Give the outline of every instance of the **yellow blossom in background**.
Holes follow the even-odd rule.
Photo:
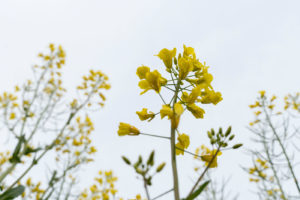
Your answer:
[[[179,134],[178,138],[177,136],[178,143],[176,143],[176,155],[184,154],[184,151],[183,150],[187,149],[190,143],[190,141],[189,136],[183,133],[181,134]]]
[[[206,166],[208,166],[209,163],[211,163],[209,167],[210,168],[216,168],[218,166],[217,161],[217,156],[223,155],[222,154],[222,152],[217,152],[217,150],[211,150],[206,147],[203,144],[201,147],[202,151],[201,156],[201,160],[204,161]]]
[[[261,97],[262,99],[265,95],[266,91],[262,90],[263,91],[259,91]]]
[[[135,127],[129,124],[125,123],[122,123],[122,121],[119,125],[118,135],[120,136],[131,135],[139,135],[140,133],[140,131]]]

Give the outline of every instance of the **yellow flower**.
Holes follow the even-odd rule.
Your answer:
[[[148,114],[147,108],[143,108],[142,111],[137,111],[136,114],[140,117],[138,118],[142,121],[149,119],[148,121],[151,121],[155,116],[156,115],[152,112],[150,110]]]
[[[184,151],[183,150],[188,148],[188,147],[190,143],[190,141],[189,136],[183,133],[184,134],[179,134],[178,138],[177,136],[178,143],[174,146],[178,147],[176,149],[176,155],[184,154]]]
[[[140,131],[135,127],[129,124],[125,123],[123,123],[121,122],[119,126],[118,134],[119,136],[132,135],[139,135],[140,133]]]
[[[168,116],[168,119],[171,119],[173,115],[173,111],[169,105],[163,105],[161,110],[160,111],[161,119],[162,119],[166,116]]]
[[[142,199],[140,194],[137,194],[136,196],[136,200],[141,200]]]
[[[202,97],[201,102],[201,103],[206,104],[213,103],[215,105],[221,101],[223,99],[221,94],[220,92],[216,92],[213,90],[207,90],[205,95]]]
[[[31,186],[31,178],[28,178],[26,182],[27,187],[28,186]]]
[[[174,50],[169,50],[165,48],[161,50],[157,56],[162,60],[163,60],[163,61],[165,65],[168,69],[172,68],[172,62],[173,64],[172,60],[176,55],[176,48],[172,49]]]
[[[249,105],[250,108],[260,107],[260,103],[257,101],[256,100],[255,104]]]
[[[171,120],[171,124],[172,128],[177,128],[180,120],[180,115],[184,112],[184,108],[183,108],[182,104],[178,103],[175,103],[174,108],[174,112],[172,109],[169,105],[163,105],[161,111],[160,109],[160,114],[162,119],[166,116],[168,116],[168,120],[169,119]]]
[[[185,47],[187,46],[183,45],[184,49],[183,56],[186,57],[193,56],[193,58],[197,57],[195,55],[194,48],[190,47]]]
[[[95,184],[90,187],[90,191],[93,193],[96,193],[98,190],[97,186]]]
[[[265,96],[265,91],[263,90],[261,91],[259,91],[259,92],[261,96],[261,98]]]
[[[217,150],[212,150],[212,151],[203,145],[202,144],[201,149],[204,151],[201,154],[201,160],[204,161],[206,166],[210,163],[209,169],[210,168],[216,168],[218,166],[217,161],[217,156],[223,155],[221,154],[223,153],[219,151],[218,154],[217,152]],[[215,155],[216,153],[217,153],[217,155]]]
[[[199,118],[203,118],[204,116],[205,111],[201,108],[199,107],[195,104],[189,104],[188,106],[187,104],[187,108],[194,116],[194,117],[198,119]]]
[[[182,96],[181,98],[184,103],[186,103],[191,104],[195,102],[201,93],[202,86],[201,88],[201,86],[197,86],[193,88],[190,94],[186,93],[188,92],[184,92],[183,91]]]
[[[193,64],[190,59],[182,57],[181,57],[178,62],[179,70],[179,78],[180,80],[184,80],[187,76],[193,69]]]
[[[150,68],[146,66],[140,66],[142,67],[138,67],[137,70],[136,74],[138,75],[140,79],[145,79],[146,77],[146,75],[149,71],[150,73]]]
[[[10,115],[9,119],[11,120],[15,119],[16,115],[13,111]]]
[[[277,98],[275,95],[273,95],[270,101],[272,102],[273,101]]]
[[[139,87],[145,91],[141,92],[141,94],[143,94],[149,90],[153,89],[154,90],[158,93],[160,92],[161,86],[166,84],[167,82],[167,80],[161,76],[161,74],[156,70],[152,71],[154,72],[147,72],[145,76],[145,80],[141,80],[139,83]]]

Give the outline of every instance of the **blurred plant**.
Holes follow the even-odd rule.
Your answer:
[[[104,200],[115,199],[117,198],[116,196],[117,190],[116,190],[114,185],[117,180],[117,177],[114,176],[112,171],[104,171],[106,172],[99,171],[99,177],[94,178],[95,182],[92,186],[90,186],[89,190],[85,189],[81,194],[80,193],[79,200],[93,200],[102,199]],[[120,200],[123,200],[123,198],[118,198]]]
[[[14,92],[5,92],[0,95],[0,111],[1,121],[6,129],[9,131],[8,140],[13,136],[14,141],[10,141],[15,147],[12,151],[8,150],[0,153],[0,184],[2,191],[0,198],[14,190],[18,189],[17,185],[22,184],[23,190],[22,192],[19,186],[18,194],[22,194],[22,199],[76,199],[76,191],[72,190],[77,182],[74,175],[81,166],[93,161],[93,155],[97,150],[91,143],[91,133],[95,128],[88,114],[88,108],[96,108],[104,105],[105,98],[102,90],[109,90],[108,77],[100,71],[90,70],[88,76],[84,76],[82,84],[76,88],[79,94],[77,99],[73,99],[69,104],[65,87],[62,84],[61,70],[65,63],[65,52],[61,46],[57,46],[50,44],[48,54],[40,53],[41,63],[33,67],[34,76],[34,80],[29,80],[21,86],[16,86]],[[44,180],[32,181],[38,177],[29,177],[35,173],[40,173],[43,158],[46,158],[47,162],[48,172],[45,177],[49,177],[47,182]]]
[[[152,199],[150,198],[150,194],[148,188],[148,187],[152,185],[152,180],[155,175],[161,172],[164,168],[166,163],[164,162],[157,166],[155,170],[153,170],[154,164],[155,163],[154,159],[155,151],[153,150],[145,163],[143,163],[143,159],[141,155],[139,156],[137,161],[133,164],[131,164],[131,162],[127,157],[123,156],[122,157],[122,158],[127,165],[132,166],[135,171],[142,179],[144,184],[144,188],[146,192],[147,199]],[[167,192],[171,192],[173,190],[171,190]]]
[[[185,150],[189,147],[190,141],[189,135],[179,131],[179,125],[180,119],[184,111],[187,110],[197,119],[203,118],[205,112],[203,108],[199,107],[199,104],[213,104],[215,105],[222,100],[221,92],[215,92],[211,84],[213,77],[208,71],[208,67],[205,63],[201,63],[197,58],[193,48],[184,46],[183,54],[179,53],[176,57],[176,47],[172,50],[162,49],[157,56],[162,60],[166,68],[165,69],[170,76],[169,80],[165,78],[156,70],[151,71],[149,67],[145,66],[139,66],[136,73],[140,79],[138,86],[143,90],[140,94],[143,94],[153,89],[159,96],[163,104],[161,110],[158,112],[154,112],[150,111],[146,108],[136,112],[140,120],[143,121],[147,120],[149,122],[152,120],[159,114],[162,119],[166,117],[170,120],[170,137],[163,136],[144,133],[135,127],[129,124],[121,122],[119,126],[118,135],[121,136],[131,136],[144,135],[166,139],[170,141],[172,174],[173,176],[173,184],[174,200],[180,200],[179,184],[176,159],[176,155],[182,155],[186,152],[195,155]],[[207,150],[201,157],[207,164],[207,169],[204,173],[208,170],[208,168],[216,167],[216,157],[221,154],[220,149],[215,149],[211,150]],[[198,184],[202,179],[201,175],[198,180],[192,188],[186,199],[188,200],[196,198],[203,190],[207,186],[208,182],[206,182],[199,187]],[[171,93],[171,97],[168,101],[161,95],[161,88],[164,88]],[[217,144],[225,145],[216,141]],[[177,143],[176,140],[176,134],[177,136]]]
[[[275,103],[277,96],[268,97],[265,91],[260,91],[256,102],[250,106],[251,109],[255,109],[255,120],[251,122],[249,128],[254,135],[253,140],[256,144],[260,144],[262,148],[251,149],[250,151],[253,158],[253,167],[246,169],[251,176],[250,181],[257,184],[258,191],[257,193],[260,199],[299,199],[300,195],[299,174],[296,173],[299,167],[297,165],[298,159],[294,155],[299,152],[299,148],[297,142],[299,143],[299,128],[298,126],[300,114],[300,104],[299,97],[300,93],[296,93],[295,95],[287,95],[284,99],[284,110],[277,107]]]
[[[224,178],[221,182],[217,180],[215,179],[217,178],[212,177],[211,173],[213,173],[210,171],[208,172],[207,172],[204,178],[206,180],[211,180],[209,185],[205,188],[202,195],[198,198],[196,199],[203,200],[230,200],[228,199],[236,200],[238,199],[238,195],[237,194],[233,196],[231,192],[228,190],[228,186],[230,186],[229,182],[230,180],[228,179],[224,180]],[[202,168],[197,165],[194,169],[197,174],[199,175],[199,169],[201,169]]]

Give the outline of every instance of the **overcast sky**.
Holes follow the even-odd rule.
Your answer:
[[[300,47],[300,1],[258,0],[231,0],[215,1],[193,0],[71,0],[0,0],[0,91],[6,90],[32,76],[30,68],[37,60],[36,55],[47,48],[49,43],[61,44],[67,52],[67,64],[64,70],[64,78],[67,88],[75,87],[81,80],[82,75],[92,68],[101,70],[109,76],[112,87],[107,94],[108,101],[103,109],[92,115],[96,126],[93,143],[99,148],[95,163],[86,168],[85,177],[81,179],[83,187],[92,181],[94,174],[100,169],[113,169],[119,178],[118,185],[121,196],[131,197],[138,193],[143,193],[142,183],[134,177],[134,172],[121,161],[120,156],[125,155],[135,160],[139,154],[148,155],[152,149],[156,149],[157,162],[168,161],[167,169],[164,174],[157,177],[151,190],[152,197],[171,188],[171,183],[168,142],[143,136],[126,138],[118,138],[117,133],[119,121],[127,122],[135,125],[145,132],[168,135],[168,120],[157,120],[149,124],[139,122],[135,112],[143,107],[147,107],[153,110],[161,107],[160,99],[153,91],[139,96],[138,79],[135,73],[137,67],[143,64],[164,71],[163,63],[155,56],[162,48],[176,48],[181,52],[183,44],[194,47],[199,58],[207,63],[214,78],[213,87],[222,93],[224,100],[216,106],[207,106],[204,120],[195,120],[187,113],[182,121],[181,129],[191,136],[190,152],[203,143],[207,144],[206,131],[211,128],[225,127],[232,125],[238,141],[244,143],[246,147],[251,148],[249,140],[250,134],[246,127],[253,117],[248,107],[256,98],[258,90],[264,89],[273,94],[283,95],[292,92],[299,91],[300,79],[300,61],[299,57]],[[225,152],[219,159],[219,167],[215,172],[220,180],[232,176],[229,189],[240,193],[240,199],[250,200],[257,198],[248,191],[255,188],[248,182],[248,176],[239,166],[250,166],[250,158],[242,151]],[[191,156],[178,157],[181,188],[181,193],[185,194],[192,185],[194,162]],[[171,199],[172,195],[164,198]]]

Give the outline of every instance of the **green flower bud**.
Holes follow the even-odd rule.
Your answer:
[[[236,144],[231,148],[236,149],[237,149],[241,147],[242,146],[244,145],[242,144]]]
[[[161,170],[162,171],[166,164],[164,161],[163,163],[162,163],[157,167],[156,171],[158,174]]]
[[[231,132],[231,126],[230,125],[226,131],[225,136],[226,138]]]
[[[130,165],[131,165],[131,163],[129,159],[124,156],[122,156],[123,161],[127,164]]]

